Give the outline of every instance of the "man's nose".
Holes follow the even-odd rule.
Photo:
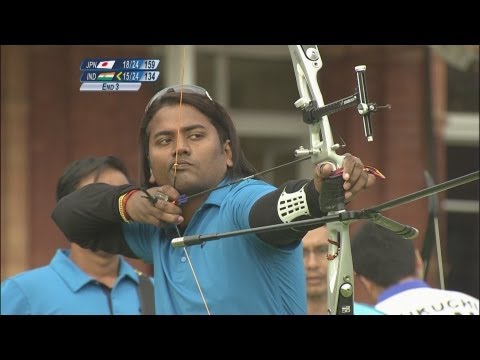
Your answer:
[[[317,257],[314,252],[309,252],[307,255],[307,266],[310,267],[318,267],[319,265],[319,259],[317,259]]]
[[[185,137],[180,135],[177,139],[176,145],[174,151],[174,155],[178,153],[178,155],[187,154],[191,153],[190,152],[190,148],[188,142],[188,141]]]

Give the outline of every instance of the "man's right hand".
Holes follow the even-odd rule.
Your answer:
[[[137,222],[149,224],[160,227],[172,224],[178,225],[184,221],[182,215],[182,209],[173,203],[180,195],[176,189],[169,185],[163,185],[165,186],[153,187],[146,190],[151,196],[153,198],[157,197],[158,199],[154,204],[150,201],[145,193],[141,189],[132,194],[125,205],[126,211],[131,219]],[[163,194],[168,196],[168,201],[163,199],[162,193]]]

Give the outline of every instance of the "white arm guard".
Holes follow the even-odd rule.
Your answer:
[[[288,223],[292,221],[301,216],[310,216],[310,212],[308,206],[305,192],[304,189],[305,185],[301,189],[293,193],[286,193],[285,188],[279,198],[277,205],[277,210],[279,217],[283,223]]]

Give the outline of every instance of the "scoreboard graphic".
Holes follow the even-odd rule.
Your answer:
[[[80,91],[138,91],[143,82],[154,82],[158,80],[160,72],[156,70],[160,63],[159,59],[86,59],[82,61],[80,68],[81,72],[80,83],[81,81]]]

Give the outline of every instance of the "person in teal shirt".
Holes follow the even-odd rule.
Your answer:
[[[149,303],[153,303],[153,291],[150,291],[150,298],[146,298],[148,293],[140,290],[140,285],[152,287],[152,279],[144,277],[142,281],[140,275],[123,257],[102,251],[94,251],[82,248],[73,242],[70,249],[58,249],[49,265],[21,273],[6,279],[1,286],[1,315],[138,315],[146,312]],[[90,183],[105,183],[113,185],[129,184],[127,169],[120,160],[112,156],[106,157],[92,157],[75,161],[66,168],[57,185],[57,201],[68,194]]]
[[[105,250],[139,258],[154,265],[157,314],[306,314],[305,274],[303,269],[301,239],[307,229],[287,229],[280,231],[235,236],[187,247],[172,247],[172,239],[186,236],[237,230],[282,223],[323,216],[318,199],[323,180],[333,172],[332,164],[317,164],[311,180],[292,180],[278,188],[258,179],[239,180],[254,174],[255,170],[244,156],[233,122],[224,108],[211,97],[205,89],[191,85],[168,87],[155,94],[146,107],[139,132],[140,186],[114,186],[103,184],[91,184],[64,198],[58,203],[51,217],[68,238],[86,248]],[[374,183],[374,176],[365,172],[361,160],[347,153],[343,165],[345,198],[350,201],[353,195]],[[290,211],[285,209],[285,198],[301,200],[302,206]]]

